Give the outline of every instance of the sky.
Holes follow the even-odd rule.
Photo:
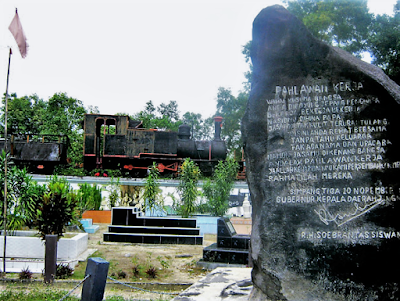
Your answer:
[[[8,93],[16,93],[18,97],[36,94],[45,101],[56,93],[66,92],[68,96],[81,100],[86,108],[96,105],[102,114],[122,113],[133,114],[143,110],[150,99],[155,106],[175,100],[181,115],[188,111],[202,114],[203,118],[214,116],[216,109],[216,100],[219,87],[229,88],[235,96],[243,88],[244,74],[249,68],[242,53],[243,46],[251,40],[252,22],[259,12],[267,6],[283,3],[276,0],[143,0],[95,0],[53,0],[49,1],[35,0],[1,0],[0,5],[0,93],[5,94],[7,73],[9,46],[12,50]],[[8,28],[15,14],[16,7],[29,45],[27,57],[22,59],[15,42]],[[370,12],[377,14],[391,14],[396,0],[368,0]]]

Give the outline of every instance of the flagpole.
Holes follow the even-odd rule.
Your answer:
[[[9,82],[10,66],[12,50],[10,46],[9,55],[8,65],[7,78],[6,88],[5,103],[5,127],[4,131],[5,139],[4,150],[5,148],[4,169],[4,192],[3,225],[4,229],[3,233],[4,237],[3,254],[3,275],[5,278],[6,274],[6,249],[7,227],[7,141],[7,124],[8,102],[8,90]]]

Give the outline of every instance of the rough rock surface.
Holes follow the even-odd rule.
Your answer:
[[[356,58],[344,51],[319,41],[312,36],[300,21],[281,6],[272,6],[261,11],[254,21],[251,55],[254,69],[251,92],[242,125],[246,156],[248,181],[252,197],[253,213],[252,246],[251,255],[254,265],[252,276],[254,286],[250,300],[399,300],[400,240],[399,211],[400,191],[400,88],[379,69]]]

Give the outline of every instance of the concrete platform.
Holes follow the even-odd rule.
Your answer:
[[[228,268],[218,267],[196,283],[192,285],[172,300],[177,301],[187,301],[224,300],[247,301],[251,292],[253,285],[251,281],[251,268]]]

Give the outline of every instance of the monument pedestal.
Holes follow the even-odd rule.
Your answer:
[[[249,235],[237,235],[237,234],[229,218],[219,218],[217,225],[217,242],[203,249],[203,260],[199,263],[202,265],[206,263],[219,263],[234,264],[249,265],[249,259],[250,237]]]
[[[114,207],[112,210],[112,225],[108,226],[108,231],[103,234],[103,241],[118,242],[143,243],[150,244],[178,244],[203,245],[203,237],[200,233],[200,229],[196,225],[196,219],[173,217],[152,217],[142,216],[142,214],[136,207]]]

